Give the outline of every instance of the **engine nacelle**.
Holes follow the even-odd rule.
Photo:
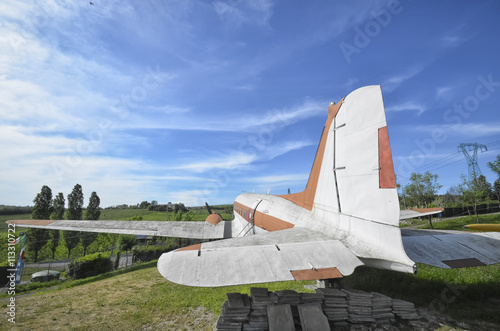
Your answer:
[[[217,214],[213,213],[209,215],[208,215],[205,221],[214,225],[216,225],[222,221],[223,221],[223,219],[220,214]]]

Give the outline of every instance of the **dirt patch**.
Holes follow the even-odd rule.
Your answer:
[[[218,317],[216,315],[208,311],[204,307],[200,307],[194,308],[190,307],[183,311],[181,315],[174,315],[170,317],[166,320],[153,324],[144,325],[141,329],[143,331],[170,330],[208,330],[212,328],[214,324],[214,320]]]
[[[438,330],[442,331],[463,330],[476,330],[483,331],[498,330],[500,325],[480,321],[457,321],[448,316],[435,311],[431,311],[427,309],[417,309],[418,313],[423,317],[421,319],[409,321],[405,321],[398,319],[396,322],[383,324],[365,324],[353,325],[337,328],[334,330],[349,331],[397,331],[404,330],[419,331]]]

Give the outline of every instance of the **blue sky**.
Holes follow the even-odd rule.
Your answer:
[[[156,200],[160,203],[182,202],[188,205],[231,203],[242,191],[280,194],[304,189],[330,102],[337,101],[359,87],[376,84],[382,87],[392,149],[398,183],[407,184],[410,173],[430,171],[438,175],[443,192],[460,182],[460,174],[467,174],[467,163],[456,147],[461,143],[485,143],[490,150],[479,155],[479,167],[491,183],[497,178],[485,164],[500,154],[500,3],[496,1],[238,1],[101,1],[57,1],[1,1],[0,11],[0,204],[29,205],[43,184],[67,196],[77,182],[83,186],[86,205],[91,192],[96,190],[103,206]]]

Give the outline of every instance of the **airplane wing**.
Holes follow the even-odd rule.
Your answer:
[[[402,220],[421,217],[426,216],[437,214],[438,214],[444,211],[444,209],[442,208],[415,208],[417,209],[400,210],[400,218],[398,219]]]
[[[308,229],[295,227],[290,229],[193,245],[163,254],[158,261],[158,269],[162,276],[175,283],[192,286],[209,287],[293,280],[303,280],[337,278],[350,275],[356,267],[364,264],[347,247],[338,240],[334,240],[320,233]]]
[[[404,229],[401,230],[403,244],[406,252],[409,258],[416,262],[430,265],[442,268],[456,268],[481,266],[500,263],[500,233],[496,232],[489,232],[477,233],[458,231],[453,231]]]
[[[206,222],[188,221],[183,222],[167,221],[127,221],[93,220],[89,221],[83,220],[16,220],[12,221],[7,221],[8,224],[15,224],[16,227],[24,227],[39,228],[53,230],[61,230],[95,232],[124,234],[147,235],[165,237],[174,237],[198,239],[219,239],[231,237],[231,221],[223,221],[215,225]]]

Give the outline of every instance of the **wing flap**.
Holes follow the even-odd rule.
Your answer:
[[[404,248],[407,254],[413,261],[430,265],[442,268],[450,268],[471,266],[486,265],[500,263],[500,233],[474,233],[451,231],[411,230],[401,229]]]
[[[184,222],[162,221],[128,221],[94,220],[90,221],[82,220],[58,220],[54,221],[46,220],[16,220],[14,221],[7,221],[7,223],[14,224],[18,227],[24,227],[39,228],[53,230],[60,230],[94,232],[158,236],[163,237],[174,237],[198,239],[220,239],[230,237],[230,231],[231,225],[230,221],[225,221],[215,225],[205,222]]]
[[[308,278],[313,279],[319,279],[325,275],[333,275],[333,273],[325,273],[324,269],[335,267],[340,275],[350,275],[356,267],[363,264],[354,254],[339,241],[331,239],[319,233],[304,228],[294,228],[281,231],[205,243],[191,249],[183,249],[163,254],[158,261],[158,270],[166,279],[179,284],[204,287],[223,286],[292,280],[296,279],[291,271],[311,271],[313,276],[316,274],[318,278]]]

